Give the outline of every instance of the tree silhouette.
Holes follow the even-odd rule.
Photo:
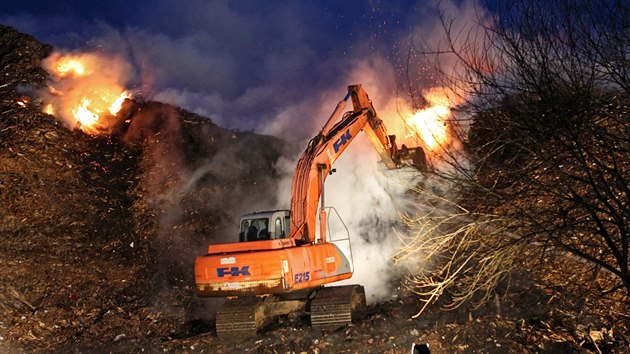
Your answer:
[[[489,299],[495,286],[511,269],[536,259],[541,267],[550,266],[552,259],[567,257],[577,261],[571,271],[593,272],[599,280],[583,286],[596,287],[602,295],[624,289],[626,298],[630,297],[629,250],[630,226],[630,8],[623,1],[585,0],[562,0],[549,3],[525,0],[515,0],[502,5],[491,18],[479,18],[477,24],[457,29],[454,20],[444,13],[441,18],[447,40],[430,52],[424,51],[424,58],[435,57],[442,80],[466,102],[450,123],[453,139],[462,144],[444,146],[445,160],[436,164],[434,183],[419,189],[423,196],[420,210],[406,220],[411,232],[401,236],[406,245],[396,257],[399,261],[418,253],[425,258],[422,267],[430,271],[415,273],[409,283],[428,304],[446,291],[452,294],[453,307],[481,292],[481,301]],[[439,66],[445,55],[456,59],[456,71]]]

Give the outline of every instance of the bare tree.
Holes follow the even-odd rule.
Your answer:
[[[607,287],[599,289],[602,295],[625,288],[625,296],[630,298],[629,248],[630,228],[630,8],[623,1],[585,0],[563,0],[548,2],[517,0],[502,5],[491,20],[479,18],[478,29],[455,29],[453,20],[443,13],[442,22],[447,41],[430,54],[454,56],[461,71],[441,71],[442,77],[465,101],[460,116],[469,117],[468,121],[453,119],[451,134],[465,146],[463,153],[444,146],[446,169],[436,169],[436,176],[449,193],[438,193],[426,187],[420,191],[425,195],[421,216],[407,219],[408,225],[418,233],[401,236],[406,245],[396,257],[401,260],[421,252],[430,271],[415,276],[409,281],[427,303],[447,291],[451,293],[454,307],[481,291],[482,301],[487,299],[498,282],[524,256],[537,255],[542,261],[550,256],[570,256],[580,260],[585,270],[605,270],[600,275],[608,280]],[[433,205],[437,208],[427,212],[426,205]],[[466,155],[466,165],[457,153]]]

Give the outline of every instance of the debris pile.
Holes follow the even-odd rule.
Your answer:
[[[202,254],[208,242],[233,236],[217,233],[220,227],[234,228],[233,217],[239,214],[246,195],[263,200],[273,198],[265,186],[275,173],[273,166],[285,145],[275,138],[227,130],[216,126],[210,120],[171,106],[154,102],[126,101],[117,132],[110,136],[91,136],[78,130],[70,131],[58,123],[53,116],[43,113],[40,102],[30,92],[46,84],[47,74],[39,64],[52,50],[31,37],[0,25],[0,73],[3,79],[0,91],[0,236],[0,348],[21,348],[27,350],[73,348],[167,337],[196,313],[191,284],[194,255]]]

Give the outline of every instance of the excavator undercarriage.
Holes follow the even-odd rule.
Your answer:
[[[365,292],[363,286],[357,285],[348,285],[346,286],[321,287],[311,291],[281,295],[270,295],[263,297],[251,296],[232,298],[228,299],[218,311],[216,318],[216,331],[219,338],[226,339],[235,339],[253,336],[260,330],[279,316],[297,312],[310,313],[311,327],[315,330],[334,330],[359,321],[365,316],[366,310]]]

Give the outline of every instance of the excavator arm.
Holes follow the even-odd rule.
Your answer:
[[[425,170],[425,157],[421,148],[407,149],[404,145],[399,149],[396,144],[394,135],[388,135],[384,123],[378,116],[368,96],[361,85],[353,85],[348,87],[348,93],[338,105],[318,135],[311,140],[298,162],[292,185],[291,216],[291,230],[290,238],[298,244],[314,243],[316,223],[318,212],[320,219],[320,235],[319,242],[326,242],[326,216],[323,199],[323,187],[325,180],[330,173],[333,164],[345,150],[361,130],[365,132],[379,154],[384,165],[389,169],[399,168],[405,165],[410,165],[420,170]],[[340,120],[339,116],[345,107],[348,98],[352,99],[353,110],[344,114]],[[318,210],[318,203],[322,198],[322,207]]]

